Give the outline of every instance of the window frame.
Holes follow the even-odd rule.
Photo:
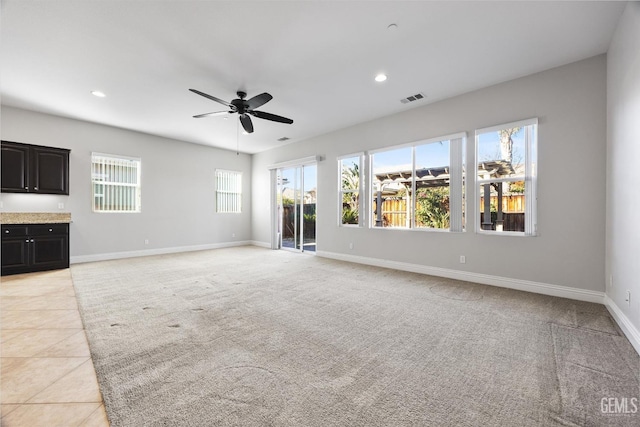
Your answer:
[[[141,171],[142,159],[138,157],[111,154],[96,152],[91,152],[91,188],[92,212],[97,213],[141,213],[141,199],[142,175]],[[121,183],[101,181],[96,181],[94,175],[94,167],[98,162],[95,161],[96,158],[111,159],[118,161],[128,161],[136,163],[136,185]],[[104,190],[106,185],[110,185],[118,187],[131,187],[135,188],[135,204],[134,209],[124,210],[111,209],[107,210],[101,209],[96,209],[96,196],[100,196],[96,191],[96,185],[102,185],[103,193],[100,195],[104,198],[105,195]]]
[[[532,237],[537,236],[537,166],[538,138],[538,117],[496,125],[475,130],[475,145],[474,150],[475,162],[474,166],[475,170],[474,188],[475,194],[474,200],[477,211],[475,215],[475,230],[476,234],[507,236],[519,236]],[[479,161],[479,135],[516,127],[524,127],[524,161],[525,169],[524,176],[496,178],[488,179],[479,177],[477,169]],[[483,230],[480,218],[482,211],[480,204],[482,196],[481,185],[506,182],[524,182],[525,208],[525,231]]]
[[[215,213],[220,214],[242,214],[242,199],[243,195],[242,186],[242,171],[223,169],[215,169],[214,175],[215,179]],[[221,182],[223,185],[226,178],[222,178],[221,174],[230,175],[235,175],[238,181],[234,184],[237,186],[236,191],[220,188]],[[231,195],[231,204],[227,204],[228,208],[221,210],[222,206],[220,194]]]
[[[467,137],[467,132],[460,132],[377,149],[367,152],[367,159],[368,171],[367,178],[369,185],[367,192],[367,213],[371,216],[367,220],[368,228],[373,229],[396,230],[413,230],[421,232],[450,232],[457,233],[466,231],[464,216],[465,216],[465,156]],[[411,165],[412,169],[411,188],[411,201],[412,211],[410,227],[379,227],[374,224],[374,216],[371,211],[373,204],[374,173],[373,166],[374,155],[407,147],[411,147]],[[449,211],[449,228],[416,227],[416,147],[444,141],[449,141],[449,167],[450,171],[449,194],[450,204]]]
[[[366,211],[364,207],[362,195],[365,188],[365,174],[364,172],[365,156],[365,152],[354,153],[337,157],[338,165],[338,225],[342,227],[363,227],[365,223]],[[358,189],[349,191],[348,193],[358,193],[358,223],[356,224],[343,223],[342,219],[344,206],[343,207],[344,194],[346,194],[342,185],[342,170],[343,160],[358,158],[358,171],[359,169]]]

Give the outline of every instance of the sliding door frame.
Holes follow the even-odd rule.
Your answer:
[[[271,249],[282,249],[282,239],[280,227],[281,221],[281,213],[279,209],[279,196],[278,170],[297,167],[301,168],[300,172],[301,178],[301,199],[304,200],[304,167],[313,165],[317,166],[318,161],[320,160],[320,156],[311,156],[303,158],[274,164],[269,166],[270,174],[270,191],[271,195],[270,199],[271,239]],[[301,236],[304,236],[304,225],[301,217],[300,232]],[[294,250],[304,251],[304,242],[302,241],[298,250],[294,245]],[[300,207],[302,213],[303,204]]]

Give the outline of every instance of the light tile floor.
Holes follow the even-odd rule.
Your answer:
[[[1,415],[0,426],[5,427],[37,427],[110,426],[107,418],[78,309],[69,269],[1,277],[0,282],[0,390]]]

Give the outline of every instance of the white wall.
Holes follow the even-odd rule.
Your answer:
[[[638,226],[640,207],[640,117],[640,2],[629,2],[620,21],[608,52],[607,65],[607,93],[608,97],[607,114],[607,215],[606,264],[607,276],[612,278],[613,286],[607,287],[607,295],[613,303],[619,315],[625,316],[635,329],[636,339],[640,341],[640,248],[640,230]],[[630,303],[625,302],[627,290],[631,291]]]
[[[3,212],[59,212],[57,203],[65,203],[64,212],[71,212],[73,222],[70,228],[70,250],[72,261],[99,258],[107,254],[123,254],[134,251],[158,251],[174,248],[228,244],[249,240],[251,236],[250,219],[251,156],[159,137],[106,126],[3,106],[1,118],[1,138],[5,140],[70,149],[70,196],[1,193]],[[142,158],[142,212],[124,214],[92,212],[90,176],[91,151]],[[215,214],[214,172],[217,168],[243,171],[243,214]]]
[[[477,276],[488,275],[604,293],[605,222],[606,57],[596,57],[376,120],[301,142],[254,155],[252,198],[254,208],[252,218],[253,240],[266,243],[270,242],[268,165],[311,155],[321,155],[327,158],[318,164],[317,242],[320,253],[362,257],[473,273]],[[338,227],[337,191],[338,185],[337,156],[465,131],[468,132],[467,159],[473,159],[473,129],[532,117],[539,117],[538,237],[512,237],[476,234],[471,219],[465,233],[453,233]],[[479,215],[473,202],[475,186],[468,186],[467,211],[470,219]],[[466,255],[466,264],[459,264],[459,255]],[[348,250],[352,241],[355,249]]]

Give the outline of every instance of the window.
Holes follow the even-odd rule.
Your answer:
[[[476,130],[476,148],[477,170],[476,189],[478,211],[476,229],[480,232],[531,235],[536,234],[536,194],[537,118]]]
[[[141,188],[140,184],[141,170],[141,159],[96,153],[92,153],[92,174],[93,212],[141,212]]]
[[[464,141],[467,135],[463,133],[450,136],[422,141],[406,146],[376,151],[370,155],[372,192],[372,227],[431,229],[458,231],[464,231],[463,212],[463,181],[464,177],[463,162]]]
[[[216,212],[221,213],[241,213],[242,185],[242,176],[241,172],[222,170],[219,169],[215,171],[216,177]]]
[[[450,144],[448,140],[418,146],[414,148],[415,164],[415,179],[416,187],[414,200],[415,206],[415,227],[448,229],[450,224],[450,161],[449,157]]]
[[[341,225],[361,225],[360,204],[360,190],[362,187],[362,176],[361,171],[362,167],[362,155],[353,155],[339,159],[339,177],[340,185],[339,189],[340,211]]]

